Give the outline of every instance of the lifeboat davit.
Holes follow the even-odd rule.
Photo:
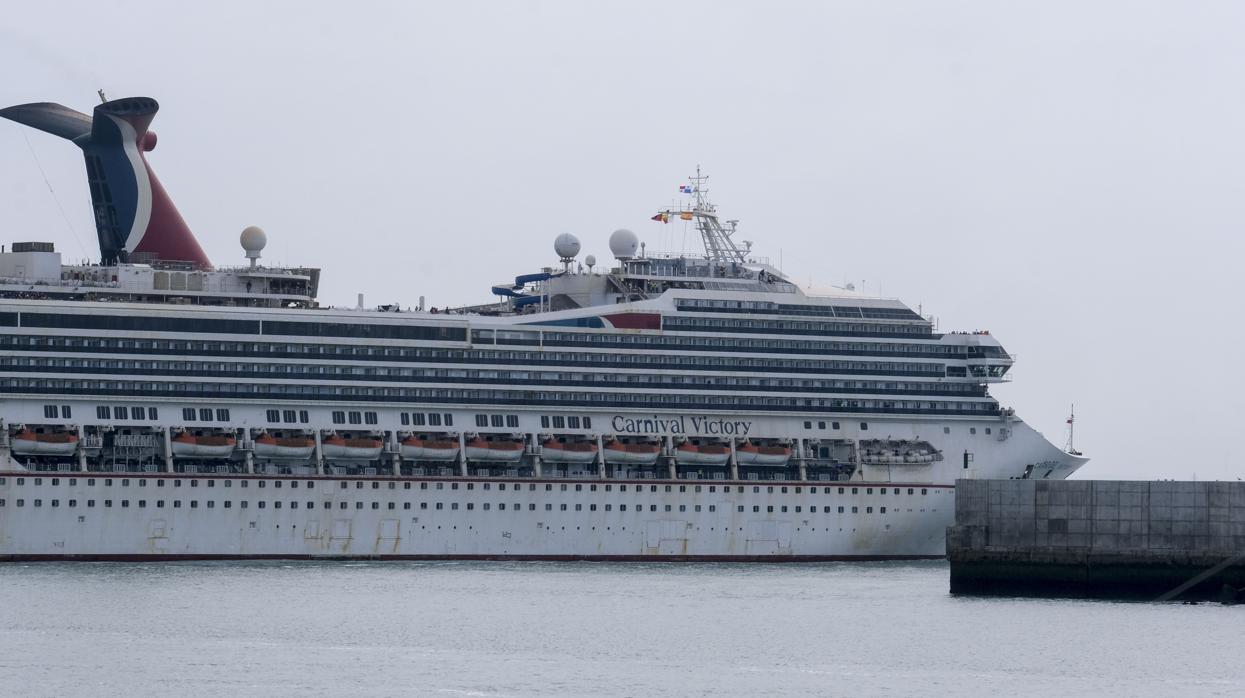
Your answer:
[[[660,453],[660,445],[644,443],[625,443],[615,440],[606,444],[604,448],[604,458],[606,462],[618,464],[651,464],[655,463]]]
[[[542,459],[548,462],[559,463],[589,463],[595,460],[597,452],[596,444],[588,442],[561,442],[551,439],[542,443]]]
[[[236,446],[236,438],[231,436],[219,435],[197,436],[184,432],[172,438],[172,452],[174,456],[181,457],[210,458],[227,458],[232,454]]]
[[[402,441],[400,447],[402,457],[409,460],[426,461],[452,461],[458,457],[459,447],[458,441],[446,440],[420,439],[415,437],[411,437]]]
[[[474,439],[466,443],[465,455],[469,461],[489,461],[516,462],[522,459],[524,448],[523,442],[511,440],[501,440],[487,441],[483,439]]]
[[[322,441],[322,451],[325,458],[332,460],[373,460],[379,458],[383,449],[383,442],[376,438],[346,438],[338,436],[330,436]]]
[[[71,455],[76,451],[79,439],[76,434],[62,432],[58,433],[37,433],[23,429],[12,437],[11,446],[13,454],[26,455]]]
[[[730,453],[728,446],[717,444],[696,445],[690,442],[685,442],[675,447],[675,456],[678,463],[686,465],[724,465],[729,461]]]
[[[301,460],[309,458],[314,452],[315,444],[313,439],[305,437],[294,437],[284,438],[263,434],[255,438],[254,447],[254,452],[257,457],[272,459],[294,459]]]

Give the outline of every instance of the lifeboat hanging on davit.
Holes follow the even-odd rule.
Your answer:
[[[314,452],[315,444],[313,439],[305,437],[275,437],[265,432],[254,439],[254,452],[256,457],[270,459],[282,459],[303,460],[311,457]]]
[[[583,441],[578,442],[572,441],[561,441],[551,438],[542,443],[541,458],[547,462],[556,463],[590,463],[595,460],[597,453],[597,447],[594,443]]]
[[[373,460],[379,458],[383,449],[383,442],[377,438],[347,438],[334,434],[322,440],[322,450],[325,458],[331,460]]]
[[[11,449],[14,454],[21,455],[72,455],[77,449],[79,438],[76,434],[64,432],[39,433],[23,428],[11,437]]]
[[[227,458],[233,453],[237,442],[235,437],[226,435],[194,435],[184,431],[173,438],[171,444],[172,452],[175,457],[214,458]]]
[[[431,438],[427,438],[419,435],[413,435],[401,441],[400,450],[402,458],[415,461],[432,461],[443,462],[457,459],[459,451],[459,445],[456,440]]]

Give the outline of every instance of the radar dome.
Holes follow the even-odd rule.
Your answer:
[[[556,238],[554,244],[554,248],[557,255],[562,259],[572,259],[580,253],[581,245],[577,237],[570,233],[563,233]]]
[[[267,241],[265,232],[260,228],[256,226],[249,226],[244,229],[240,236],[240,243],[245,252],[247,252],[249,257],[253,253],[258,253],[264,249]]]
[[[584,261],[586,265],[590,268],[594,267],[596,265],[597,261],[594,255],[588,255]]]
[[[615,258],[622,259],[634,257],[639,245],[639,237],[633,232],[626,229],[618,229],[612,233],[609,239],[609,246],[611,251]]]

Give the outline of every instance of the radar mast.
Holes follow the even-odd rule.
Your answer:
[[[720,221],[716,212],[716,207],[709,201],[707,183],[709,177],[701,174],[701,168],[697,166],[696,175],[688,178],[690,184],[680,186],[680,193],[692,195],[691,204],[662,211],[652,218],[666,223],[673,218],[684,220],[693,220],[702,237],[705,248],[706,258],[712,262],[721,263],[745,263],[750,246],[745,243],[746,249],[740,249],[731,238],[736,232],[737,220]]]

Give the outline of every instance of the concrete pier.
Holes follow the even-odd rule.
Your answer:
[[[977,594],[1150,599],[1240,599],[1245,585],[1245,482],[981,480],[959,480],[956,486],[955,524],[947,531],[947,551],[951,569],[951,593]]]

